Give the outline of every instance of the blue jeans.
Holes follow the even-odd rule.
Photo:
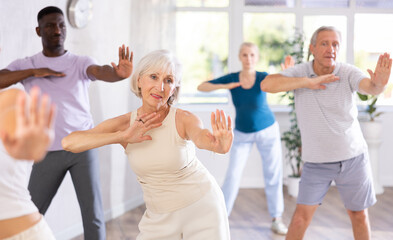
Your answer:
[[[228,215],[230,215],[239,190],[240,183],[244,167],[248,158],[253,145],[255,142],[262,159],[263,174],[265,185],[265,192],[267,199],[269,213],[272,218],[279,217],[282,215],[284,209],[282,174],[282,158],[281,141],[278,123],[276,122],[267,128],[257,132],[251,133],[245,133],[235,130],[234,131],[234,141],[231,150],[229,167],[228,167],[224,183],[222,187],[225,199]]]

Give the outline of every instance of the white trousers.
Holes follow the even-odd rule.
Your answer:
[[[46,222],[44,218],[43,216],[39,222],[28,229],[9,238],[3,239],[4,240],[55,240],[55,238],[52,232]]]
[[[230,161],[222,189],[225,199],[228,214],[229,216],[231,212],[238,194],[240,184],[242,177],[243,171],[254,143],[255,143],[260,154],[262,161],[263,172],[265,187],[265,192],[267,200],[269,213],[272,218],[283,216],[282,215],[284,208],[283,190],[281,138],[280,137],[279,126],[276,121],[272,126],[257,132],[251,133],[245,133],[235,130],[234,131],[234,140],[230,155]]]
[[[206,193],[204,197],[189,206],[170,213],[161,214],[153,213],[147,209],[144,214],[139,224],[140,233],[137,237],[137,240],[200,240],[204,239],[209,240],[229,240],[230,236],[228,219],[224,200],[222,192],[214,179],[214,183],[210,191]]]

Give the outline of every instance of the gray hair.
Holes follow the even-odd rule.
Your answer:
[[[327,31],[331,31],[336,32],[339,37],[339,41],[341,44],[341,33],[338,29],[333,26],[322,26],[318,28],[313,34],[310,41],[310,45],[315,46],[316,46],[317,37],[320,32]],[[309,47],[307,59],[308,61],[312,53],[311,52]]]
[[[170,74],[174,77],[175,89],[174,93],[168,100],[168,104],[172,105],[178,98],[180,90],[182,73],[182,69],[181,65],[177,59],[170,51],[166,50],[157,50],[152,52],[151,52],[142,58],[137,65],[133,74],[131,78],[131,90],[137,97],[142,98],[141,90],[138,86],[138,80],[145,75],[154,72],[159,71],[163,71]]]

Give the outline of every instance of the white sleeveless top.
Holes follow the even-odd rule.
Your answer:
[[[33,161],[21,160],[15,160],[7,154],[1,141],[0,142],[0,220],[3,220],[18,217],[32,213],[37,212],[38,210],[32,201],[30,194],[27,188],[30,174],[33,163]]]
[[[128,157],[131,167],[136,174],[144,193],[144,198],[147,208],[151,211],[157,213],[168,213],[186,207],[202,198],[206,192],[210,189],[213,178],[196,157],[194,144],[190,141],[182,139],[177,132],[175,119],[176,113],[176,108],[171,107],[167,116],[160,127],[150,130],[146,134],[151,136],[152,140],[134,144],[128,144],[125,151]],[[134,122],[137,116],[137,112],[135,110],[131,115],[130,125]]]

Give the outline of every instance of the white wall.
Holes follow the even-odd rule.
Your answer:
[[[75,29],[68,25],[68,34],[65,46],[69,50],[75,53],[94,57],[102,64],[108,64],[112,61],[117,61],[117,50],[119,45],[123,43],[130,46],[135,52],[135,62],[148,52],[160,48],[174,49],[174,41],[170,41],[169,37],[174,35],[173,14],[170,9],[164,5],[172,0],[132,0],[100,1],[94,0],[94,17],[85,29]],[[48,5],[56,5],[65,11],[68,0],[42,0],[38,1],[22,0],[0,0],[0,47],[2,51],[0,55],[0,70],[13,60],[34,54],[42,49],[40,40],[36,35],[34,30],[36,26],[36,14],[42,8]],[[99,149],[100,173],[105,213],[107,219],[113,218],[142,203],[142,192],[128,164],[122,148],[118,146],[109,146]],[[96,124],[108,118],[122,114],[138,107],[140,103],[129,91],[129,82],[125,81],[110,84],[101,82],[92,83],[90,88],[91,110]],[[45,216],[58,239],[68,239],[82,232],[82,226],[80,212],[72,184],[68,174]],[[393,186],[393,176],[390,172],[393,167],[391,159],[393,152],[392,144],[393,128],[393,113],[387,113],[382,116],[384,127],[384,141],[381,147],[380,166],[380,182],[386,186]],[[221,155],[202,150],[197,150],[198,157],[212,173],[221,185],[228,164],[229,154]],[[263,182],[260,157],[254,146],[246,167],[242,183],[242,187],[263,187]],[[185,106],[183,107],[194,112],[202,119],[206,127],[210,127],[210,111],[215,109]],[[289,126],[287,114],[279,111],[276,115],[282,131],[286,130]],[[234,116],[233,106],[223,106],[227,113]]]

